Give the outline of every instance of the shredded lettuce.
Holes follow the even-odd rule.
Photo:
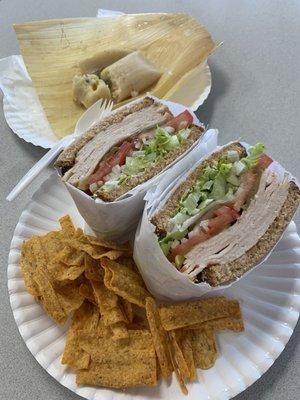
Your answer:
[[[133,176],[138,176],[144,173],[144,171],[153,166],[169,152],[174,149],[180,146],[183,140],[188,138],[191,129],[182,129],[176,134],[170,134],[167,130],[162,127],[157,126],[154,137],[150,140],[146,140],[142,145],[139,150],[133,152],[133,153],[130,157],[126,157],[126,161],[117,179],[115,177],[112,184],[109,180],[102,186],[101,190],[108,191],[127,180]]]
[[[261,143],[257,143],[257,144],[249,149],[249,155],[242,160],[246,166],[246,167],[248,170],[254,167],[257,163],[260,157],[265,151],[265,145]]]
[[[217,175],[214,181],[214,182],[211,193],[211,198],[215,200],[217,200],[221,199],[225,196],[226,192],[226,180],[224,176],[225,175],[220,172]]]
[[[235,150],[229,150],[227,154],[227,157],[229,161],[233,163],[234,162],[239,160],[239,155],[237,151]]]
[[[190,129],[188,128],[184,129],[181,129],[177,134],[178,139],[180,143],[184,140],[187,139],[190,133]]]
[[[235,193],[239,187],[241,182],[241,175],[250,169],[255,167],[260,157],[265,151],[265,146],[259,143],[250,148],[247,156],[240,159],[238,151],[228,151],[227,155],[222,157],[217,161],[213,161],[210,165],[206,166],[201,175],[189,192],[181,199],[177,213],[170,221],[167,235],[159,240],[160,245],[164,248],[164,252],[168,255],[175,241],[181,240],[185,237],[184,232],[188,233],[201,218],[201,215],[205,214],[210,207],[214,207],[214,204],[230,201],[234,198]],[[178,266],[182,265],[182,260],[177,261]]]

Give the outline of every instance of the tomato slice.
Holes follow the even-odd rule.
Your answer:
[[[171,257],[174,258],[178,255],[183,255],[189,252],[196,245],[210,238],[209,234],[202,231],[198,234],[192,237],[183,243],[182,243],[178,245],[172,250]]]
[[[257,173],[252,170],[249,170],[243,175],[241,185],[236,193],[236,198],[234,204],[234,210],[239,211],[240,211],[241,208],[245,203],[249,197],[251,193],[255,188],[256,187],[259,176]]]
[[[227,206],[223,206],[221,207],[215,211],[215,217],[211,219],[208,223],[208,235],[213,236],[220,232],[224,229],[231,223],[237,220],[240,215],[236,211],[231,208]]]
[[[170,120],[167,124],[167,125],[172,127],[177,131],[181,129],[186,128],[191,125],[193,121],[193,117],[191,113],[187,110],[185,110],[185,111],[178,115],[174,118]]]
[[[227,206],[222,206],[214,212],[215,217],[211,218],[208,222],[206,232],[201,231],[193,236],[183,243],[180,244],[175,247],[172,252],[171,257],[174,258],[178,255],[184,255],[190,251],[194,246],[203,242],[214,236],[219,233],[227,227],[230,223],[235,222],[238,218],[240,216],[238,212]]]
[[[103,178],[111,172],[113,167],[117,165],[124,165],[126,158],[127,155],[130,154],[134,147],[134,144],[126,141],[121,144],[121,145],[116,153],[100,163],[95,173],[90,176],[89,181],[90,186],[92,184],[103,180]]]
[[[263,171],[268,168],[269,165],[273,162],[272,158],[265,154],[262,154],[259,159],[258,164],[257,163],[256,169],[260,171]]]

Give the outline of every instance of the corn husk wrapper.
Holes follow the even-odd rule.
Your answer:
[[[207,58],[215,49],[216,45],[207,30],[190,16],[186,14],[138,14],[99,18],[84,18],[38,21],[14,26],[26,66],[51,127],[56,136],[61,137],[73,132],[77,120],[85,110],[73,102],[72,95],[72,79],[79,71],[78,63],[82,60],[93,56],[96,51],[108,50],[112,45],[116,48],[135,50],[140,49],[144,54],[163,74],[151,91],[155,95],[161,98],[176,100],[195,109],[203,96],[203,90],[200,83],[199,92],[195,91],[196,79],[201,76]]]
[[[164,175],[169,173],[176,166],[176,175],[181,173],[195,163],[199,158],[213,150],[217,145],[217,132],[208,131],[196,142],[192,148],[182,155],[164,171],[155,177],[133,189],[113,202],[105,202],[100,199],[94,199],[75,187],[64,181],[64,183],[72,197],[80,213],[93,232],[99,237],[106,238],[111,240],[126,241],[130,239],[130,233],[134,234],[136,228],[143,211],[144,203],[144,197],[148,189],[155,187],[162,180]],[[182,105],[166,101],[161,101],[167,105],[173,114],[176,115],[187,109]],[[195,124],[199,125],[200,123],[195,114],[193,113]],[[119,109],[114,111],[118,113]]]
[[[212,287],[207,283],[194,283],[186,274],[179,272],[171,262],[164,255],[159,245],[155,231],[155,227],[150,221],[155,211],[161,209],[164,205],[169,197],[178,186],[187,179],[191,172],[210,154],[207,154],[194,164],[189,169],[182,173],[180,177],[176,179],[178,172],[175,165],[168,175],[165,175],[156,188],[148,191],[145,197],[145,206],[142,218],[136,232],[134,247],[134,259],[149,291],[158,299],[162,301],[179,301],[195,299],[205,295],[214,296],[222,295],[224,291],[245,277],[251,272],[265,262],[273,251],[273,249],[266,255],[264,259],[257,264],[240,278],[226,285],[222,285],[218,287]],[[287,171],[278,162],[274,161],[268,168],[273,171],[281,178],[287,173],[290,180],[294,180],[299,187],[298,181]],[[247,150],[251,145],[242,142],[243,145]],[[221,148],[219,147],[214,149],[211,153]]]

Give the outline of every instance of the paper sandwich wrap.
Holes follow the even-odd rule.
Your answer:
[[[255,265],[240,278],[226,284],[214,287],[205,282],[195,283],[190,279],[188,275],[178,271],[175,267],[165,256],[160,247],[157,236],[155,232],[155,226],[151,223],[151,219],[155,213],[163,207],[171,195],[188,177],[209,155],[208,153],[206,156],[198,157],[199,161],[188,170],[180,175],[176,170],[176,166],[163,178],[158,186],[153,190],[149,190],[145,197],[145,205],[144,212],[135,236],[134,253],[134,259],[145,282],[150,292],[158,299],[162,301],[180,301],[194,299],[201,297],[206,294],[213,295],[220,295],[226,289],[237,282],[265,262],[273,250],[275,246],[272,249],[260,262]],[[292,180],[299,186],[297,180],[277,162],[274,160],[268,168],[273,171],[281,178],[288,173],[288,180]],[[251,146],[245,143],[240,143],[247,149]],[[218,147],[213,152],[222,148]],[[282,235],[277,242],[281,239]]]
[[[163,178],[167,174],[180,174],[196,162],[201,157],[215,149],[217,145],[217,131],[210,130],[202,134],[192,147],[179,157],[158,175],[131,190],[113,202],[105,202],[98,198],[94,199],[82,191],[73,186],[67,182],[64,183],[72,197],[80,213],[88,225],[97,236],[112,240],[125,241],[129,240],[137,226],[143,211],[145,194],[151,188],[155,187]],[[182,105],[168,101],[160,100],[150,96],[168,106],[170,110],[175,116],[184,111],[186,107]],[[193,115],[195,125],[201,125],[195,114],[190,111]],[[114,113],[119,112],[124,106],[112,112]],[[60,170],[58,170],[59,175],[61,176]]]

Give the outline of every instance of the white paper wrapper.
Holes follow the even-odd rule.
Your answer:
[[[229,284],[213,288],[207,283],[193,283],[188,276],[178,271],[167,259],[160,248],[155,231],[155,227],[150,221],[156,210],[161,209],[171,194],[209,154],[207,154],[191,168],[176,179],[176,170],[172,169],[169,174],[164,177],[163,181],[153,190],[148,192],[145,197],[146,202],[142,218],[135,235],[134,252],[134,259],[149,290],[156,298],[162,301],[180,301],[193,299],[201,297],[206,294],[213,295],[221,295],[223,291],[244,277],[251,271],[265,262],[270,255],[273,249],[268,253],[264,259],[239,279],[234,281]],[[274,161],[268,168],[272,170],[282,178],[285,172],[289,174],[289,179],[294,181],[299,185],[296,179],[289,173],[278,163]],[[249,144],[241,143],[247,148],[249,148]]]
[[[136,228],[142,213],[144,205],[144,196],[150,188],[154,188],[159,184],[169,180],[164,176],[170,173],[174,176],[178,176],[197,162],[199,158],[212,151],[217,145],[217,139],[218,133],[214,130],[209,130],[203,134],[201,138],[195,143],[192,149],[190,149],[180,157],[163,172],[145,183],[138,186],[127,193],[114,202],[105,202],[99,199],[95,200],[82,191],[67,183],[65,184],[83,218],[97,236],[106,238],[112,240],[126,241],[131,237],[130,235]],[[157,99],[168,106],[173,114],[177,115],[186,109],[185,106],[171,102]],[[190,111],[193,115],[195,124],[200,125],[199,121],[194,113]],[[113,112],[119,112],[120,108]]]

